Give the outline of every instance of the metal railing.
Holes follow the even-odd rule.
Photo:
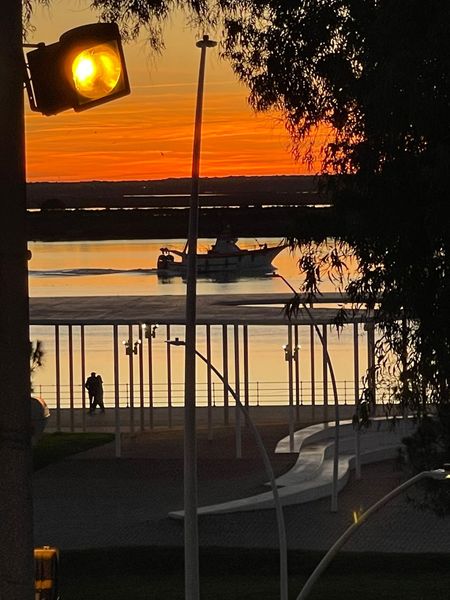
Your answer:
[[[170,405],[176,407],[184,406],[184,382],[171,382],[169,395],[168,383],[153,383],[152,387],[145,383],[141,387],[138,381],[133,385],[132,392],[129,383],[120,383],[119,388],[119,405],[123,408],[129,407],[132,400],[134,406],[139,406],[142,400],[145,406],[152,406],[156,408],[168,406],[170,396]],[[240,397],[242,402],[251,406],[281,406],[289,404],[289,384],[285,381],[250,381],[245,387],[241,384]],[[45,384],[39,384],[34,386],[33,394],[43,398],[49,407],[54,409],[58,404],[62,408],[82,408],[84,399],[84,406],[88,406],[88,396],[81,385],[60,384],[58,393],[57,385]],[[292,390],[294,405],[323,405],[324,391],[323,381],[300,381],[297,387],[294,383]],[[208,406],[208,400],[210,396],[212,406],[224,406],[224,390],[221,384],[212,381],[211,388],[211,394],[208,393],[208,382],[197,382],[197,406]],[[337,381],[339,404],[344,405],[353,405],[355,396],[354,382],[347,380]],[[115,406],[115,390],[113,384],[104,384],[104,393],[103,400],[106,408],[111,408]],[[234,389],[235,383],[230,380],[230,386]],[[328,404],[333,404],[330,398]]]

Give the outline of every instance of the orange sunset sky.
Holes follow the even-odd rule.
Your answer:
[[[69,111],[50,117],[30,112],[26,103],[27,178],[31,181],[65,181],[154,179],[190,176],[195,99],[200,51],[195,45],[198,36],[185,25],[181,15],[175,15],[166,28],[166,49],[161,56],[152,55],[145,43],[145,31],[139,40],[126,44],[124,48],[132,90],[129,96],[81,113]],[[203,121],[201,176],[308,174],[306,166],[293,160],[289,148],[290,142],[279,114],[254,114],[247,102],[247,89],[236,80],[228,64],[219,59],[218,48],[208,50]],[[63,32],[77,26],[98,21],[85,0],[53,0],[50,9],[37,8],[33,21],[35,32],[29,36],[28,42],[55,43]]]

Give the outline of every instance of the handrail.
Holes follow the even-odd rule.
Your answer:
[[[257,380],[248,382],[249,396],[249,405],[254,406],[281,406],[287,404],[289,388],[287,381],[263,381]],[[323,382],[316,381],[314,387],[311,381],[302,381],[298,406],[324,405],[321,396],[323,389]],[[35,384],[33,393],[38,396],[44,398],[49,407],[56,405],[57,389],[56,384]],[[153,406],[158,407],[167,406],[167,382],[154,382],[152,386],[153,398]],[[354,405],[354,396],[352,390],[352,383],[348,380],[338,380],[337,385],[342,405]],[[184,398],[184,382],[171,382],[172,406],[182,406]],[[207,406],[208,394],[207,382],[197,382],[197,400],[199,406]],[[104,404],[114,406],[115,389],[113,384],[104,383]],[[59,389],[62,407],[70,399],[70,384],[60,384]],[[124,382],[119,385],[119,394],[122,403],[125,408],[129,395],[129,382]],[[81,406],[82,392],[83,388],[81,384],[74,385],[74,401]],[[223,406],[223,396],[216,385],[214,391],[214,406]],[[147,402],[149,394],[149,382],[143,382],[144,398]],[[139,382],[134,382],[133,389],[135,398],[139,398],[140,386]],[[314,388],[315,403],[312,403],[312,392]],[[229,385],[233,386],[234,382],[230,380]]]

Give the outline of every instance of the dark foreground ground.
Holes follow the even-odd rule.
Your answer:
[[[146,433],[124,440],[124,457],[116,460],[112,443],[48,466],[34,473],[34,494],[36,530],[35,545],[53,545],[61,549],[61,584],[64,588],[64,599],[174,598],[183,598],[183,523],[167,518],[168,511],[183,508],[182,432],[162,430],[151,434]],[[417,510],[403,497],[398,497],[373,517],[349,542],[312,599],[379,598],[418,600],[422,598],[449,600],[450,521]],[[227,600],[231,598],[278,598],[278,540],[274,511],[267,510],[201,517],[199,521],[202,579],[202,597]],[[339,496],[339,512],[331,514],[329,498],[284,508],[289,551],[291,597],[296,598],[303,582],[320,557],[351,523],[353,511],[365,509],[399,483],[404,476],[394,463],[386,462],[364,467],[362,481],[351,480]],[[199,505],[252,494],[265,489],[266,477],[249,432],[244,435],[244,458],[238,461],[234,458],[234,433],[232,429],[216,430],[214,441],[208,442],[205,431],[199,434]],[[286,425],[273,425],[260,428],[268,449],[273,450],[277,440],[286,435]],[[291,465],[295,457],[274,455],[274,470],[280,474]]]

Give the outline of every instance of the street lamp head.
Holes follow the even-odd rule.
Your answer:
[[[202,48],[209,48],[217,46],[217,42],[210,40],[208,35],[204,35],[202,40],[199,40],[196,44],[197,47]]]
[[[186,344],[187,343],[183,340],[180,340],[177,336],[175,339],[171,340],[166,340],[166,343],[170,345],[177,346],[185,346]]]
[[[450,480],[450,464],[446,464],[445,463],[444,468],[427,471],[424,472],[425,476],[432,479],[439,480]]]
[[[96,23],[75,28],[63,34],[58,42],[50,45],[39,44],[37,48],[27,54],[28,67],[32,88],[34,104],[32,108],[46,115],[53,115],[71,108],[79,112],[129,94],[130,89],[118,26],[114,23]]]
[[[151,325],[147,324],[142,324],[142,328],[144,332],[145,338],[149,339],[150,338],[155,338],[156,336],[156,332],[159,326],[158,324]]]
[[[124,346],[126,355],[129,356],[133,354],[137,354],[142,342],[139,338],[138,340],[135,341],[133,345],[132,344],[130,340],[123,340],[122,343]]]

